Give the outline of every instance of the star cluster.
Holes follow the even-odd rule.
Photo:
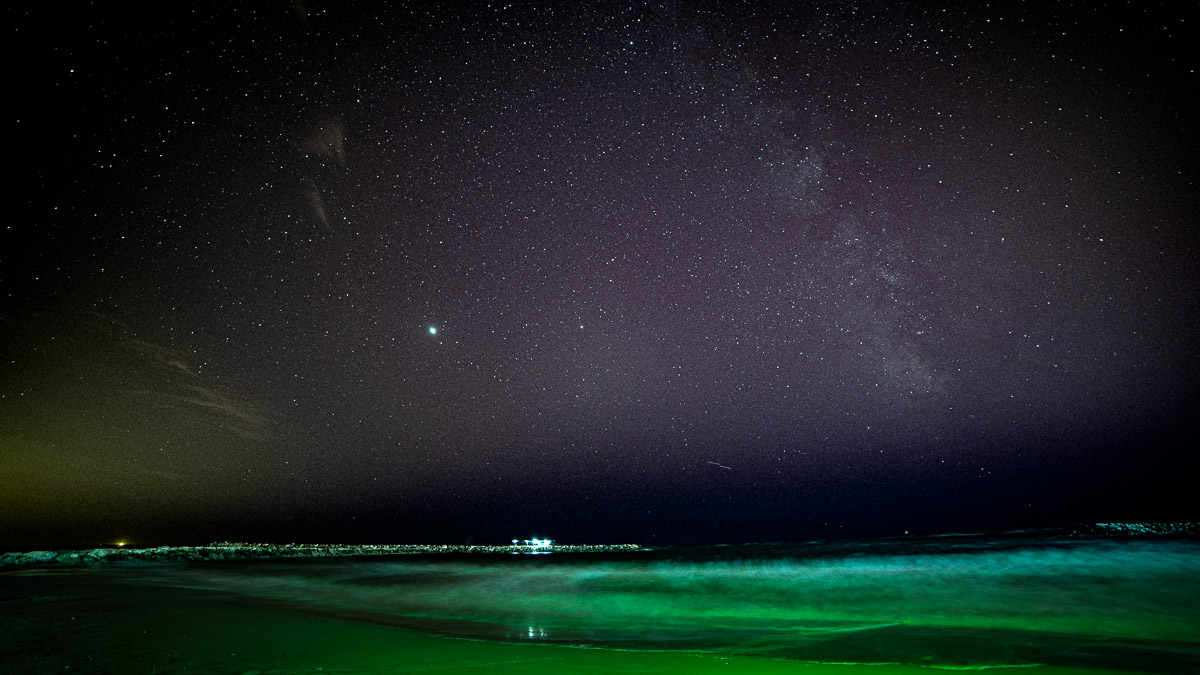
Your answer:
[[[15,212],[1,243],[5,370],[0,377],[0,507],[16,515],[17,538],[236,536],[391,539],[489,537],[503,542],[529,524],[587,537],[636,536],[676,541],[870,534],[1158,515],[1187,503],[1170,470],[1182,457],[1176,439],[1195,400],[1196,310],[1194,32],[1171,5],[937,7],[888,3],[674,3],[621,5],[311,6],[180,10],[155,18],[93,8],[63,20],[42,10],[8,11],[14,39],[28,55],[17,83]]]

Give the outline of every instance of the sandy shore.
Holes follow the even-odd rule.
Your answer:
[[[536,644],[517,644],[438,637],[403,628],[309,613],[282,604],[258,601],[219,592],[137,585],[78,568],[50,570],[11,570],[0,574],[0,661],[13,673],[236,673],[241,674],[469,672],[506,673],[806,673],[812,675],[863,673],[878,675],[930,675],[931,669],[897,665],[831,665],[693,652],[625,651]],[[1036,667],[1022,669],[1032,675],[1076,675],[1111,671]]]

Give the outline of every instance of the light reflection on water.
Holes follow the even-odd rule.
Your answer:
[[[1165,668],[1200,666],[1200,579],[1200,544],[1190,541],[1128,541],[1030,542],[1028,546],[967,547],[951,540],[884,554],[869,545],[839,554],[804,557],[804,548],[776,549],[777,557],[738,558],[736,549],[714,557],[712,549],[593,560],[544,555],[535,560],[427,558],[253,563],[228,565],[158,566],[145,570],[160,583],[233,592],[255,598],[286,601],[300,607],[418,628],[429,632],[487,639],[642,649],[696,649],[822,661],[845,659],[961,665],[994,665],[1130,659],[1141,664],[1167,658]]]

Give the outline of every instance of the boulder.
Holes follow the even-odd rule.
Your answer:
[[[54,562],[58,554],[53,551],[31,551],[20,554],[18,561],[19,564],[34,564]]]

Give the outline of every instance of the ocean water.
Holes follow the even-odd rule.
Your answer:
[[[0,660],[26,672],[485,672],[677,672],[726,668],[722,672],[814,672],[819,669],[908,672],[912,669],[982,669],[1018,667],[1047,672],[1200,672],[1200,541],[1080,538],[1033,533],[867,541],[685,547],[606,555],[479,556],[421,556],[184,563],[127,563],[0,570]],[[364,640],[370,647],[345,648]]]

